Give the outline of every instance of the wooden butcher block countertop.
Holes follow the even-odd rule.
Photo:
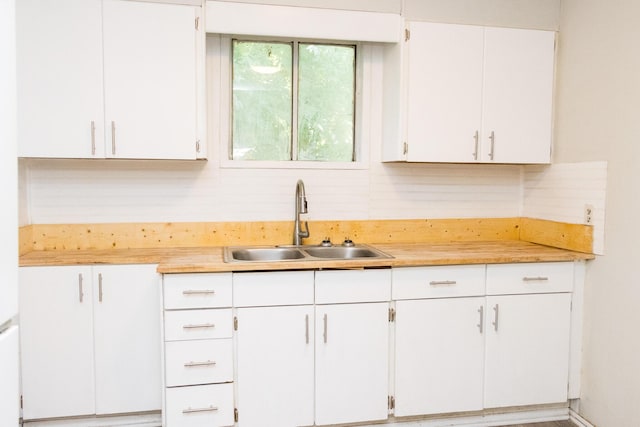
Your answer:
[[[158,264],[158,273],[219,272],[312,269],[418,266],[440,265],[475,264],[587,260],[595,258],[592,254],[577,252],[516,240],[502,240],[485,242],[417,243],[371,244],[394,258],[374,259],[278,261],[270,262],[223,262],[223,247],[161,248],[60,251],[33,251],[20,256],[20,266],[52,266],[98,264]]]

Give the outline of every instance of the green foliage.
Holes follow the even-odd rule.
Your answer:
[[[233,44],[233,158],[247,160],[292,160],[292,126],[293,84],[293,43],[250,42],[235,40]],[[300,43],[298,55],[298,160],[353,161],[355,102],[355,46],[308,44]]]

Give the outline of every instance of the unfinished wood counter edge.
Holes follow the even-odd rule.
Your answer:
[[[204,222],[182,223],[107,223],[85,224],[36,224],[20,227],[20,255],[34,251],[60,251],[196,247],[206,247],[240,245],[271,245],[287,243],[291,240],[293,221],[267,221],[261,222]],[[505,218],[419,219],[384,220],[309,221],[311,237],[304,242],[315,245],[327,236],[335,243],[340,243],[347,237],[359,243],[425,243],[478,241],[523,240],[550,246],[590,253],[592,249],[592,230],[587,226],[526,218]]]

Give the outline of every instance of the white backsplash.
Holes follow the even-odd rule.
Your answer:
[[[585,224],[585,205],[593,206],[592,222],[594,229],[594,253],[599,254],[604,254],[604,233],[607,174],[607,162],[599,162],[569,163],[561,163],[548,166],[524,166],[523,201],[522,216],[572,223]]]

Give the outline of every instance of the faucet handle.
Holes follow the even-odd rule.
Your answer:
[[[310,235],[309,230],[308,223],[306,220],[304,223],[304,231],[301,230],[299,234],[300,237],[303,238],[308,238]]]

